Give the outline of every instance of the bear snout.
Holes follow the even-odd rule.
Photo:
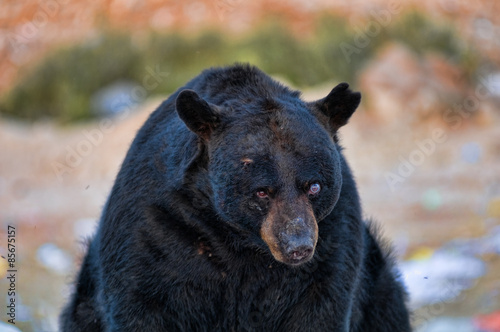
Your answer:
[[[314,251],[314,246],[312,240],[308,239],[299,239],[301,240],[289,242],[285,250],[285,254],[288,259],[292,264],[296,264],[305,262],[310,259],[313,255]]]
[[[317,238],[316,233],[315,221],[314,220],[307,222],[303,217],[298,217],[285,223],[284,230],[279,235],[279,241],[281,245],[285,260],[288,263],[294,265],[303,263],[309,260],[313,256]]]
[[[264,222],[261,229],[261,234],[262,238],[269,248],[274,258],[283,263],[290,265],[299,265],[308,261],[313,257],[318,236],[318,229],[316,221],[310,210],[311,214],[305,213],[299,217],[291,218],[285,215],[272,213],[268,216]]]

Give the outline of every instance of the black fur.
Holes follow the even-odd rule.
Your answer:
[[[337,129],[346,123],[359,103],[360,95],[349,90],[347,84],[338,85],[326,98],[314,103],[303,103],[299,93],[282,86],[253,66],[236,65],[231,67],[206,70],[162,103],[138,133],[125,159],[103,212],[97,232],[91,242],[76,283],[76,290],[61,316],[61,331],[389,331],[410,331],[404,291],[392,262],[362,218],[358,194],[352,175],[335,138]],[[319,194],[308,191],[313,182],[321,185]],[[307,251],[296,243],[306,243]]]

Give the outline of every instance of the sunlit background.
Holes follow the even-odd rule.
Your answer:
[[[0,331],[57,331],[57,317],[71,290],[71,284],[84,250],[85,239],[91,235],[122,160],[138,128],[161,101],[205,68],[248,61],[285,83],[303,91],[305,100],[323,98],[337,82],[348,82],[363,95],[362,105],[341,133],[343,147],[357,179],[366,217],[378,221],[384,237],[391,241],[411,299],[413,325],[418,332],[499,332],[500,328],[500,20],[500,2],[492,0],[344,1],[320,0],[225,0],[167,1],[109,0],[104,1],[28,0],[0,2],[0,254],[8,259],[8,226],[15,227],[16,325],[9,324],[8,261],[0,258]]]

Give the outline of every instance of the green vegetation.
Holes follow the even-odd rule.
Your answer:
[[[392,29],[388,32],[388,38],[404,44],[417,54],[422,55],[429,52],[437,53],[461,67],[468,79],[472,80],[479,61],[478,56],[471,47],[467,47],[464,40],[459,37],[454,27],[449,24],[443,23],[439,24],[433,21],[421,12],[408,12],[401,20],[397,21]]]
[[[231,64],[235,62],[249,62],[258,66],[267,72],[285,78],[298,87],[310,86],[334,79],[354,83],[358,74],[380,48],[390,42],[401,42],[420,56],[433,51],[454,62],[472,77],[477,64],[477,55],[468,49],[451,26],[436,22],[417,12],[408,12],[384,27],[380,24],[376,33],[369,33],[368,26],[352,27],[341,17],[326,15],[317,20],[315,32],[311,37],[299,39],[289,32],[279,19],[237,39],[229,37],[220,31],[208,31],[195,36],[188,36],[178,32],[166,34],[150,33],[140,37],[114,32],[103,32],[100,38],[79,45],[55,51],[26,73],[21,81],[10,91],[0,98],[0,113],[7,116],[30,120],[49,118],[64,123],[87,119],[96,116],[91,110],[91,96],[104,87],[118,81],[128,81],[144,88],[144,80],[151,71],[158,70],[163,74],[152,88],[145,89],[147,94],[169,94],[207,67]]]

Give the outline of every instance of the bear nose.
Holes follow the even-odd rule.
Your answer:
[[[295,261],[299,261],[304,259],[310,256],[313,250],[313,248],[309,246],[301,246],[297,248],[288,253],[290,258],[291,259]]]
[[[314,251],[315,243],[315,237],[313,232],[306,222],[305,218],[301,217],[297,217],[288,221],[283,232],[280,235],[280,239],[282,244],[283,252],[287,259],[291,261],[292,264],[296,264],[301,263],[311,258]]]
[[[301,261],[310,257],[314,250],[314,246],[312,240],[308,238],[302,238],[300,239],[295,239],[289,242],[286,248],[285,253],[291,260],[296,261]]]

